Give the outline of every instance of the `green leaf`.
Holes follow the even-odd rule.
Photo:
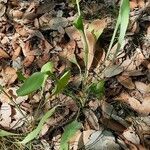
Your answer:
[[[43,116],[38,125],[36,129],[35,129],[26,136],[23,141],[19,142],[22,144],[25,144],[31,141],[36,138],[37,138],[37,137],[42,129],[42,128],[44,124],[47,120],[48,118],[52,116],[55,111],[55,109],[59,106],[56,106],[50,110]]]
[[[63,90],[66,86],[67,85],[71,75],[70,71],[66,71],[68,72],[65,72],[63,76],[58,80],[54,90],[53,91],[53,95],[55,95],[63,91]]]
[[[35,91],[41,88],[44,81],[45,73],[41,72],[37,72],[33,74],[27,79],[26,80],[24,83],[17,91],[18,96],[24,96],[30,94],[30,93]]]
[[[84,31],[84,27],[82,17],[81,15],[77,17],[73,24],[74,24],[75,27],[80,31]]]
[[[45,83],[50,73],[51,76],[53,73],[53,67],[54,67],[52,62],[47,62],[46,64],[42,66],[41,71],[41,72],[45,73],[44,80],[42,86],[42,93],[44,91]]]
[[[119,37],[118,39],[117,48],[113,56],[113,59],[111,60],[114,60],[119,51],[122,46],[126,32],[128,26],[129,20],[130,8],[129,4],[129,0],[122,0],[121,3],[121,4],[118,17],[115,29],[112,37],[111,42],[108,49],[106,57],[107,59],[109,55],[114,42],[115,37],[118,30],[119,28],[120,30]]]
[[[91,94],[92,94],[98,98],[101,98],[104,94],[104,90],[105,90],[104,86],[105,82],[106,81],[102,80],[97,83],[93,83],[89,88],[90,95]]]
[[[5,130],[0,129],[0,137],[9,136],[10,136],[19,135],[14,133],[13,133],[5,131]]]
[[[41,72],[46,73],[48,72],[53,73],[53,67],[54,67],[52,62],[48,62],[42,66],[41,71]]]
[[[81,130],[82,124],[81,123],[75,120],[75,121],[72,122],[65,127],[64,132],[62,135],[60,145],[60,149],[63,150],[68,150],[68,143],[70,139],[70,137],[71,139],[80,128]]]
[[[128,25],[129,21],[129,15],[130,11],[129,0],[123,0],[121,6],[120,12],[121,18],[120,30],[119,41],[119,42],[121,46],[124,39]]]

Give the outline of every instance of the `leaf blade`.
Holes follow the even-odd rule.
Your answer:
[[[53,89],[53,94],[51,95],[55,95],[61,93],[59,92],[63,92],[62,91],[67,85],[71,75],[70,71],[66,71],[68,72],[65,72],[63,76],[58,80],[54,90]]]
[[[43,116],[38,125],[36,129],[35,129],[26,136],[23,141],[22,141],[18,143],[25,144],[31,141],[36,138],[42,129],[43,124],[47,121],[48,118],[52,116],[55,111],[55,110],[58,106],[59,105],[56,106],[50,110]]]
[[[72,136],[76,134],[75,133],[82,127],[82,124],[76,120],[72,122],[66,126],[63,134],[62,135],[61,141],[60,144],[60,149],[63,150],[67,150],[68,144],[69,141]]]
[[[44,81],[45,73],[41,72],[37,72],[33,74],[24,82],[24,83],[17,91],[18,96],[24,96],[30,94],[30,93],[35,91],[39,89],[39,87],[40,89]]]
[[[19,134],[9,132],[4,130],[0,129],[0,137],[8,136],[12,136],[17,135]]]

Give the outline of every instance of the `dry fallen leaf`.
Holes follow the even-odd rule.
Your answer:
[[[20,127],[25,123],[26,119],[24,116],[26,116],[26,112],[24,111],[20,108],[20,112],[18,109],[14,108],[13,107],[15,114],[11,114],[12,119],[11,117],[12,120],[10,124],[10,129],[16,129]]]
[[[125,68],[124,69],[126,72],[136,70],[136,68],[140,66],[145,59],[144,55],[143,54],[141,49],[137,48],[135,51],[134,55],[130,58],[127,57],[125,61],[122,62],[121,66]]]
[[[86,150],[103,150],[107,149],[105,150],[109,149],[116,150],[120,149],[120,146],[116,143],[114,135],[113,136],[112,132],[102,129],[101,130],[93,132],[92,134],[92,131],[90,135],[87,135],[85,130],[83,133],[83,139],[85,147]],[[86,138],[86,142],[85,140]]]
[[[15,69],[10,67],[7,67],[3,70],[2,74],[4,82],[4,83],[9,85],[15,82],[17,78],[17,74]]]
[[[108,78],[115,76],[121,73],[122,71],[123,73],[123,69],[124,70],[122,66],[118,65],[113,65],[109,67],[107,67],[104,71],[104,76]]]
[[[88,43],[88,48],[89,50],[88,55],[88,59],[87,70],[89,70],[92,64],[94,57],[95,50],[94,47],[95,49],[96,39],[95,40],[94,36],[91,32],[87,31],[86,34],[87,39]]]
[[[114,99],[119,100],[126,103],[127,104],[134,110],[140,114],[147,115],[150,113],[150,96],[143,97],[143,98],[140,102],[139,100],[135,98],[130,96],[129,94],[124,92],[125,93],[121,93],[119,96]]]
[[[1,107],[0,108],[0,117],[1,115],[0,121],[0,125],[6,128],[9,128],[10,127],[11,119],[11,106],[7,103],[2,103]]]
[[[100,127],[99,126],[98,118],[96,116],[93,111],[88,109],[84,109],[83,112],[88,123],[91,128],[91,129],[95,130],[99,130]]]
[[[139,137],[134,130],[130,127],[129,126],[128,130],[124,131],[123,136],[129,141],[137,145],[140,144],[140,140]]]
[[[9,56],[1,47],[0,50],[0,58],[9,58]]]
[[[73,26],[74,27],[69,27],[65,28],[65,31],[68,36],[69,36],[70,40],[80,40],[81,39],[81,35],[79,31]]]
[[[25,67],[29,67],[33,62],[35,58],[35,56],[31,55],[32,56],[28,56],[24,59],[23,64]]]
[[[13,56],[12,54],[12,59],[15,60],[19,55],[21,51],[21,47],[20,46],[16,46],[15,48],[14,46]]]
[[[132,90],[130,89],[135,89],[135,86],[133,82],[132,81],[131,77],[130,77],[127,75],[121,74],[123,75],[118,76],[117,79],[119,83],[120,83],[126,88]]]
[[[145,83],[137,81],[135,81],[135,85],[138,90],[139,91],[144,94],[150,93],[150,84],[146,85]]]
[[[138,7],[138,5],[137,0],[130,0],[130,6],[131,10],[136,9],[134,8]]]
[[[22,36],[28,36],[29,35],[28,28],[24,27],[26,26],[16,25],[16,27],[15,28],[17,33]]]

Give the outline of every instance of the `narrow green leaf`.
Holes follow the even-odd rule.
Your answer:
[[[47,62],[46,64],[42,66],[41,71],[41,72],[45,73],[44,80],[42,86],[42,93],[44,91],[45,83],[49,75],[49,74],[53,74],[53,67],[54,67],[52,62]]]
[[[35,91],[39,89],[39,87],[40,89],[44,81],[45,73],[41,72],[37,72],[33,74],[27,79],[26,80],[24,83],[17,91],[18,96],[24,96],[30,94],[30,93]]]
[[[42,66],[41,71],[42,72],[47,73],[48,72],[53,73],[53,67],[54,67],[52,62],[48,62]]]
[[[121,6],[120,14],[121,16],[121,20],[120,29],[119,42],[121,46],[124,39],[128,25],[129,21],[129,15],[130,11],[129,0],[123,0]]]
[[[55,95],[63,91],[63,90],[66,86],[67,85],[71,75],[70,71],[66,71],[68,72],[65,72],[63,76],[57,81],[55,88],[53,91],[53,95]]]
[[[71,137],[73,137],[78,130],[81,129],[82,125],[81,123],[75,120],[75,121],[72,122],[66,126],[63,134],[62,135],[60,145],[60,149],[63,150],[68,150],[68,146],[67,146],[69,141]]]
[[[113,56],[113,59],[111,60],[114,60],[120,49],[123,43],[126,32],[128,26],[129,20],[130,8],[129,4],[129,0],[122,0],[121,3],[121,4],[118,17],[116,26],[112,37],[111,42],[109,46],[108,52],[107,53],[106,57],[107,59],[109,55],[114,42],[115,37],[118,30],[118,29],[120,30],[117,46],[117,48]]]
[[[104,94],[105,87],[104,86],[105,82],[106,81],[102,80],[97,83],[93,83],[89,88],[90,95],[91,94],[92,94],[98,98],[101,98]]]
[[[83,32],[84,31],[84,27],[82,17],[81,15],[77,17],[76,20],[75,19],[73,24],[78,30]]]
[[[19,135],[14,133],[13,133],[0,129],[0,137],[9,136],[10,136]]]
[[[42,129],[42,128],[44,124],[47,120],[48,118],[52,116],[55,111],[55,109],[59,106],[56,106],[50,110],[43,116],[38,125],[36,129],[35,129],[26,136],[23,141],[19,142],[22,144],[25,144],[31,141],[36,138],[37,138],[37,137]]]

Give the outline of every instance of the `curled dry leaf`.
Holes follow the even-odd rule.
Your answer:
[[[106,19],[96,19],[98,20],[94,20],[91,24],[87,25],[88,27],[86,32],[87,34],[88,46],[89,50],[88,57],[88,71],[91,67],[91,69],[96,68],[102,57],[103,53],[103,49],[101,48],[99,43],[100,41],[98,40],[103,31],[106,27],[107,26],[107,22]]]
[[[94,48],[96,43],[96,39],[95,39],[93,34],[91,32],[87,31],[86,34],[87,39],[88,43],[88,50],[89,48],[88,57],[87,70],[89,70],[92,64],[94,57],[95,49]]]
[[[127,75],[121,75],[117,77],[118,82],[122,84],[125,88],[130,89],[130,90],[135,89],[135,85],[134,84],[132,81],[131,77],[130,77]]]

